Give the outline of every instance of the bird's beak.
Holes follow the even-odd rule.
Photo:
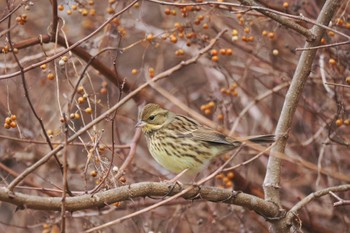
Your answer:
[[[146,125],[146,122],[145,122],[141,120],[140,121],[139,120],[135,126],[137,128],[142,127]]]

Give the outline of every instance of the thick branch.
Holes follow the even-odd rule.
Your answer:
[[[273,155],[277,153],[284,153],[285,148],[288,136],[288,130],[290,129],[295,112],[304,87],[306,81],[311,71],[312,66],[317,50],[307,50],[302,53],[300,58],[289,89],[287,93],[286,97],[276,129],[276,135],[279,136],[274,146],[271,151],[267,166],[267,170],[264,182],[265,199],[272,201],[279,205],[280,205],[280,198],[279,185],[281,169],[281,159],[274,156]],[[339,0],[328,0],[322,9],[317,20],[317,24],[328,25],[339,6],[341,1]],[[325,31],[325,29],[316,25],[314,25],[311,31],[315,36],[315,40],[310,42],[306,42],[305,47],[306,48],[318,46]],[[288,231],[287,224],[280,222],[273,225],[273,232],[284,232]]]
[[[174,187],[166,183],[148,182],[142,182],[140,183],[132,184],[97,193],[93,195],[89,194],[72,197],[66,197],[65,202],[65,207],[67,211],[74,211],[100,207],[117,202],[125,201],[139,197],[156,196],[162,197],[167,195],[172,196],[187,188],[187,186],[181,187],[177,185]],[[195,188],[187,192],[183,197],[186,199],[201,199],[213,202],[221,202],[238,205],[255,211],[265,216],[270,217],[276,216],[278,213],[278,209],[273,203],[267,202],[260,198],[244,193],[238,193],[235,197],[231,190],[202,186],[199,188]],[[62,204],[62,197],[48,197],[36,196],[19,193],[15,193],[15,196],[11,197],[9,195],[9,190],[5,188],[0,188],[0,200],[6,202],[25,208],[43,210],[60,211]]]

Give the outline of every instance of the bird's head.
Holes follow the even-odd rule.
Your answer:
[[[141,127],[144,133],[148,133],[157,130],[161,128],[172,121],[175,116],[175,114],[167,110],[162,108],[159,105],[151,103],[146,105],[145,106],[139,115],[138,122],[135,127]]]

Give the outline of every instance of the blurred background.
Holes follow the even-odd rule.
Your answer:
[[[0,162],[1,186],[6,186],[15,177],[51,150],[45,139],[44,131],[54,147],[65,140],[63,112],[67,118],[69,137],[126,97],[131,92],[153,77],[197,55],[221,30],[228,29],[214,46],[194,63],[175,71],[157,83],[167,94],[148,86],[129,99],[115,112],[96,124],[68,146],[68,179],[70,189],[80,195],[99,186],[101,190],[144,181],[160,181],[174,176],[158,165],[149,154],[144,137],[140,137],[133,160],[122,174],[118,173],[120,167],[128,156],[130,144],[134,137],[139,107],[152,101],[180,114],[187,115],[175,102],[181,102],[210,121],[215,128],[239,136],[273,134],[275,129],[286,94],[301,53],[297,48],[303,48],[306,37],[258,12],[242,6],[239,1],[232,1],[232,6],[201,5],[199,0],[188,6],[178,6],[176,1],[163,5],[155,1],[140,1],[95,32],[106,21],[129,5],[131,1],[102,0],[58,1],[55,9],[55,1],[8,1],[0,0],[0,119],[3,125],[0,129]],[[349,144],[350,122],[349,106],[350,96],[349,45],[342,45],[319,49],[290,130],[286,154],[291,160],[283,162],[281,186],[283,205],[288,208],[310,193],[323,188],[349,182],[347,174],[350,168]],[[106,229],[103,232],[268,232],[266,221],[252,211],[232,205],[178,199],[164,206]],[[0,229],[4,232],[55,232],[59,229],[60,213],[52,211],[16,210],[16,206],[2,202],[0,206]],[[300,212],[305,232],[345,232],[350,222],[349,207],[344,206],[333,208],[334,198],[327,196],[313,202]],[[159,201],[159,199],[144,198],[114,204],[98,210],[77,211],[67,216],[67,232],[82,231],[136,211]],[[263,157],[238,169],[221,174],[206,185],[238,190],[263,197],[262,188],[268,156]],[[47,196],[41,189],[51,190],[52,195],[61,196],[62,174],[56,162],[53,158],[29,175],[16,189],[20,193]],[[315,21],[325,1],[275,1],[258,1],[266,8],[297,16],[302,15]],[[349,7],[345,1],[329,25],[332,29],[349,35],[350,29]],[[322,44],[332,44],[346,40],[329,29],[322,39]],[[231,163],[238,164],[256,155],[256,151],[246,148]],[[228,156],[214,160],[204,175],[214,171]],[[79,41],[81,43],[55,59],[43,62]],[[314,26],[301,20],[293,21],[308,29]],[[19,62],[15,60],[9,44],[10,39]],[[30,107],[29,100],[42,123],[42,127]],[[55,31],[53,17],[57,13],[59,19]],[[349,199],[349,193],[342,193],[341,198]],[[30,68],[20,75],[20,67]],[[62,161],[62,151],[56,155]]]

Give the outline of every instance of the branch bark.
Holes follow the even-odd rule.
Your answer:
[[[305,50],[301,55],[289,89],[287,93],[286,97],[276,129],[276,134],[278,138],[270,153],[264,184],[265,200],[274,202],[281,207],[280,192],[281,159],[272,155],[278,153],[284,153],[284,152],[288,137],[288,132],[291,126],[293,118],[305,84],[310,73],[317,50]],[[329,0],[325,2],[317,20],[317,24],[328,25],[333,16],[340,5],[341,1],[339,0]],[[315,40],[305,43],[304,48],[314,47],[320,44],[320,41],[326,29],[317,25],[314,25],[311,30],[312,34],[315,36]],[[272,232],[289,232],[290,226],[285,222],[285,218],[280,219],[282,220],[271,222]]]

